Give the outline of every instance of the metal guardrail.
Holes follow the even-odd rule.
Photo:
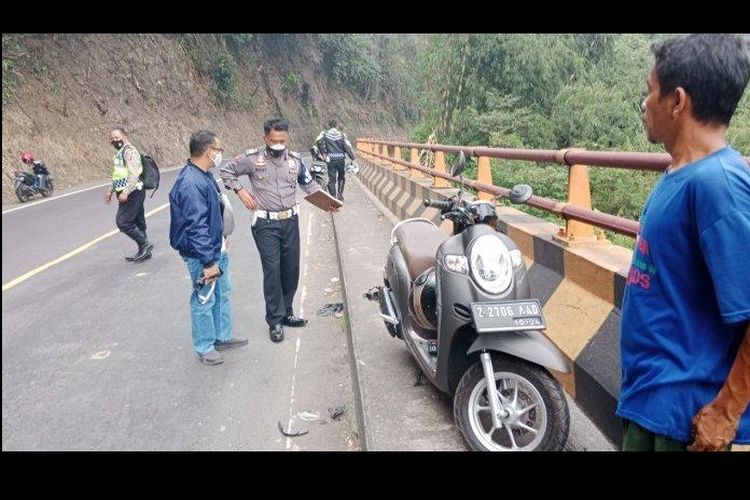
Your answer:
[[[492,185],[489,158],[555,163],[570,167],[567,202],[534,196],[525,204],[562,216],[566,221],[566,228],[555,238],[568,245],[585,244],[601,241],[601,237],[594,235],[593,226],[635,238],[641,225],[633,220],[592,210],[587,166],[591,166],[663,172],[671,163],[671,156],[663,153],[613,152],[600,152],[577,149],[547,150],[515,149],[413,143],[364,138],[357,140],[357,149],[362,153],[382,160],[386,165],[393,164],[408,167],[411,173],[421,172],[436,178],[459,182],[458,178],[450,176],[445,170],[443,154],[463,151],[465,155],[478,157],[478,180],[462,179],[464,184],[477,190],[480,198],[486,199],[499,196],[508,197],[509,189]],[[425,167],[418,163],[417,149],[435,152],[437,159],[435,168]],[[411,150],[411,162],[401,160],[401,147]],[[387,155],[388,147],[394,148],[394,156]],[[446,187],[444,180],[440,185],[436,180],[435,187]],[[743,158],[750,164],[750,157]]]

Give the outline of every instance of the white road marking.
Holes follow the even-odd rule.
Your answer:
[[[36,202],[28,204],[23,204],[23,205],[2,211],[2,215],[41,204],[44,203],[56,200],[95,189],[97,189],[111,185],[111,181],[103,184],[98,185],[78,190],[69,193],[40,200]],[[183,167],[175,167],[159,171],[162,173],[170,172]]]

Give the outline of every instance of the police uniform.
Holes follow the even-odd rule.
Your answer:
[[[127,202],[119,202],[116,218],[116,224],[120,231],[135,241],[138,246],[138,251],[133,257],[125,257],[130,261],[139,261],[149,259],[154,245],[147,239],[144,202],[146,197],[140,177],[142,170],[141,155],[133,145],[127,143],[114,154],[113,161],[112,184],[111,189],[115,195],[125,192],[128,196]]]
[[[321,189],[313,179],[298,153],[286,149],[277,157],[270,155],[267,146],[256,149],[250,149],[228,161],[220,170],[226,188],[238,191],[243,187],[237,178],[246,174],[250,182],[249,191],[258,204],[257,219],[252,227],[252,233],[261,258],[264,277],[263,285],[266,305],[266,321],[272,329],[277,325],[286,324],[285,319],[294,315],[292,306],[299,279],[300,255],[298,212],[300,208],[295,198],[298,184],[308,195]]]

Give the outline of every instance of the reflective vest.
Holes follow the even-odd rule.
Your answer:
[[[113,158],[113,162],[114,166],[112,176],[114,190],[118,192],[122,191],[126,187],[129,175],[129,171],[124,159],[124,152],[127,147],[131,147],[135,149],[135,147],[129,144],[126,144],[116,152]],[[138,173],[139,177],[142,172],[142,165],[139,164]]]

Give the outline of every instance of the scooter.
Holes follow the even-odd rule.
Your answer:
[[[424,200],[424,205],[440,209],[441,218],[453,221],[453,236],[446,235],[431,220],[416,218],[400,221],[391,232],[391,247],[384,270],[383,285],[374,287],[364,296],[379,303],[381,316],[390,335],[402,339],[419,365],[418,382],[423,374],[439,389],[453,397],[454,419],[468,447],[473,450],[502,451],[523,451],[562,450],[567,442],[570,424],[569,410],[563,388],[548,370],[570,373],[567,359],[542,332],[546,325],[540,301],[532,296],[526,266],[521,252],[510,238],[496,230],[497,214],[494,204],[487,201],[467,201],[462,198],[464,180],[461,176],[461,190],[450,201]],[[518,185],[511,190],[510,201],[524,204],[533,194],[529,185]],[[460,176],[466,162],[462,151],[451,169],[451,175]]]
[[[323,189],[327,189],[327,165],[318,150],[317,146],[313,146],[310,150],[312,159],[310,167],[310,171],[314,179]]]
[[[36,194],[40,194],[44,197],[48,197],[53,193],[54,187],[54,180],[51,174],[48,173],[37,176],[31,173],[20,170],[15,170],[14,190],[20,202],[24,203],[32,198]],[[39,182],[36,181],[39,176]]]

